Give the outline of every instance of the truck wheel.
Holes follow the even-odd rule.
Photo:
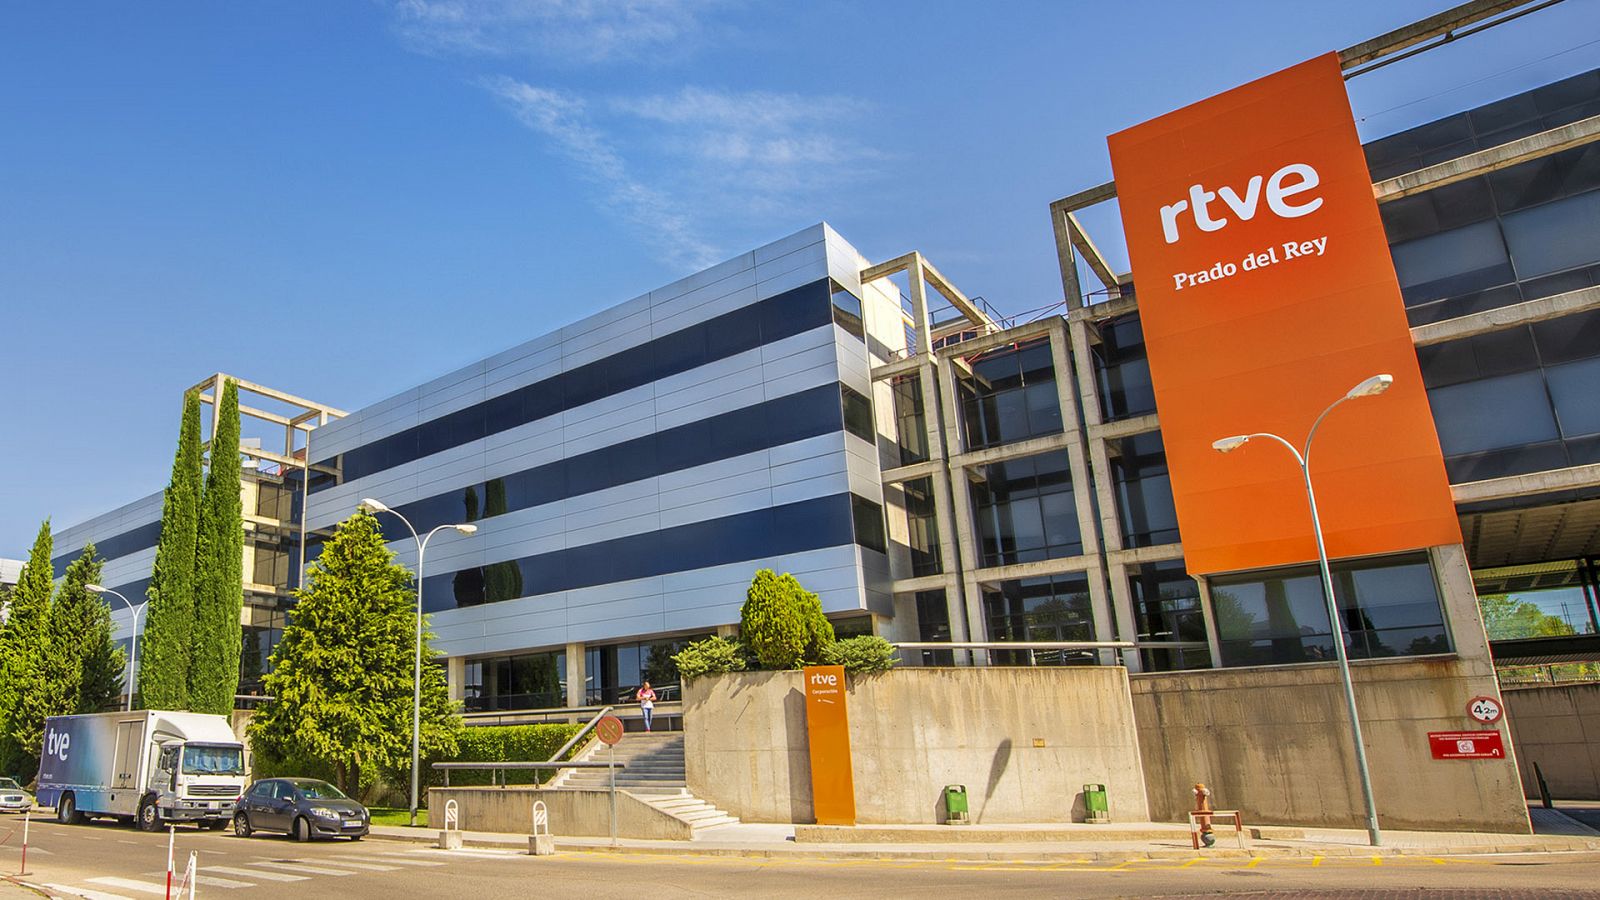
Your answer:
[[[305,843],[311,841],[311,827],[309,821],[304,817],[297,817],[292,824],[292,835],[297,842]]]
[[[76,825],[83,823],[83,816],[76,808],[74,794],[66,793],[59,798],[57,805],[57,819],[59,823],[69,825]]]
[[[160,830],[160,819],[159,808],[150,799],[146,798],[140,802],[137,812],[137,824],[140,830],[148,832],[155,832]]]

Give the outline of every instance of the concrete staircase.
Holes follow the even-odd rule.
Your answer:
[[[615,759],[626,766],[618,771],[616,779],[617,790],[625,792],[665,814],[690,825],[697,839],[701,832],[739,823],[739,819],[693,796],[686,787],[683,732],[628,732],[615,749]],[[606,769],[569,769],[549,786],[554,789],[606,790],[609,786],[609,775]],[[611,751],[596,739],[576,758],[583,761],[607,762]]]

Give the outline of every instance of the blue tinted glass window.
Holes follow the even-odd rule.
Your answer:
[[[1429,390],[1429,397],[1444,454],[1448,456],[1556,439],[1558,432],[1542,378],[1539,372],[1528,372]]]

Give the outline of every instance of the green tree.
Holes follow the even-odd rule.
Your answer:
[[[253,748],[273,760],[299,761],[309,770],[328,771],[341,788],[361,797],[383,774],[401,780],[409,775],[415,641],[414,597],[410,572],[395,563],[374,517],[360,511],[339,525],[308,573],[307,587],[296,593],[297,602],[272,657],[272,671],[265,677],[265,692],[277,699],[257,713],[249,729]],[[426,652],[423,669],[421,746],[424,758],[446,758],[455,753],[461,724],[440,667],[431,663],[432,652]]]
[[[47,519],[41,526],[27,561],[11,594],[6,620],[0,628],[0,772],[17,775],[27,782],[36,771],[44,716],[49,710],[54,693],[48,681],[47,648],[50,601],[53,583],[53,538]]]
[[[823,649],[834,641],[832,626],[823,615],[818,597],[803,588],[791,574],[778,575],[767,568],[757,572],[747,592],[747,598],[741,610],[741,637],[763,667],[771,669],[793,669],[805,662],[819,660]]]
[[[91,542],[66,569],[63,581],[50,607],[48,648],[55,675],[50,679],[58,684],[57,707],[50,714],[95,713],[110,704],[120,695],[124,655],[112,637],[110,609],[103,598],[88,590],[87,585],[100,583],[102,562],[95,558],[96,548]]]
[[[1547,614],[1533,603],[1516,600],[1504,594],[1480,596],[1479,602],[1488,636],[1494,640],[1536,637],[1569,635],[1574,633],[1574,629],[1561,618]]]
[[[149,709],[189,710],[189,677],[192,637],[196,612],[195,587],[200,499],[202,492],[202,461],[200,431],[200,404],[198,394],[192,391],[185,396],[179,439],[170,482],[165,494],[161,523],[140,649],[137,685],[140,704]]]
[[[188,680],[189,708],[197,713],[231,714],[240,679],[243,534],[240,454],[240,423],[237,384],[231,380],[225,383],[215,414],[217,418],[200,510],[195,575],[195,612]]]

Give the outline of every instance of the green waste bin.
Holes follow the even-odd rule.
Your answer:
[[[1103,784],[1084,784],[1083,791],[1086,823],[1110,824],[1110,820],[1106,790]]]
[[[967,788],[963,785],[947,785],[943,791],[945,814],[945,825],[960,825],[969,824]]]

